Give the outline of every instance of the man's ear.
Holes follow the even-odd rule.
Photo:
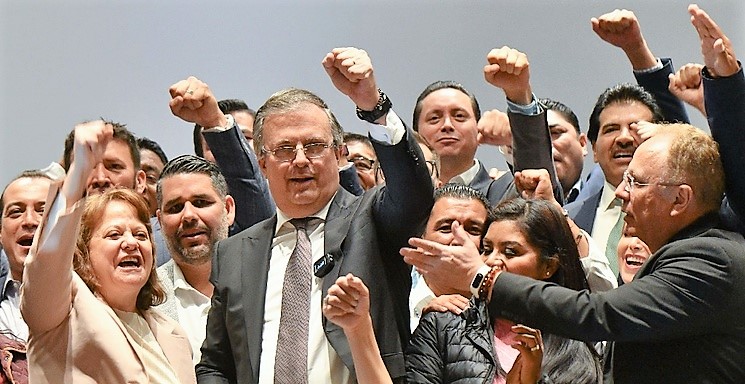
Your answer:
[[[228,220],[228,224],[231,225],[234,223],[235,215],[235,203],[233,198],[229,195],[227,195],[225,199],[225,204],[226,212]]]
[[[264,177],[265,178],[269,178],[267,177],[266,166],[266,156],[262,155],[258,157],[258,164],[261,171]]]
[[[588,141],[587,137],[585,133],[582,133],[578,135],[578,140],[582,148],[582,153],[583,157],[586,157],[588,153]]]
[[[687,184],[683,184],[678,186],[674,196],[673,205],[669,216],[677,216],[691,210],[693,206],[694,202],[694,193],[691,187]],[[674,188],[674,186],[670,186],[669,188]]]
[[[138,170],[135,177],[135,191],[140,194],[144,196],[146,188],[146,173],[142,170]]]

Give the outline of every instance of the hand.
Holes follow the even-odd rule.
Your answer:
[[[696,5],[692,4],[687,9],[691,15],[691,22],[697,31],[701,42],[701,47],[705,65],[709,73],[714,77],[725,77],[730,76],[738,72],[740,68],[736,58],[733,46],[728,38],[710,16]]]
[[[503,89],[508,100],[521,105],[528,105],[532,100],[532,93],[530,82],[529,61],[528,63],[527,55],[515,49],[504,46],[498,49],[493,49],[488,53],[487,58],[488,63],[484,68],[484,76],[487,82],[499,88]]]
[[[597,18],[591,18],[592,30],[603,40],[614,46],[621,48],[627,56],[632,65],[633,69],[644,69],[654,67],[657,62],[655,57],[649,49],[643,37],[637,17],[633,12],[625,9],[621,10],[617,9],[609,13],[604,14]]]
[[[485,144],[498,146],[503,145],[512,145],[511,127],[507,114],[496,109],[495,109],[484,112],[478,122],[478,140],[480,144]]]
[[[541,375],[541,367],[544,347],[540,330],[527,327],[523,325],[516,325],[512,327],[512,331],[518,334],[517,339],[519,343],[511,346],[520,352],[511,369],[507,374],[506,381],[509,384],[518,384],[537,383]]]
[[[526,169],[515,173],[515,185],[520,192],[522,197],[526,199],[542,199],[561,207],[561,206],[555,199],[553,193],[552,184],[549,173],[546,169]]]
[[[373,110],[378,101],[379,97],[371,60],[366,51],[351,47],[344,48],[335,48],[323,58],[322,64],[332,82],[337,89],[348,97],[361,109],[367,111]]]
[[[219,108],[217,102],[208,85],[195,77],[190,77],[176,83],[169,88],[171,99],[169,105],[173,114],[185,121],[198,124],[203,127],[226,126],[227,120]]]
[[[690,63],[678,69],[677,73],[669,75],[669,84],[668,89],[674,96],[697,109],[706,117],[701,72],[703,65]]]
[[[430,312],[445,312],[449,311],[459,316],[469,305],[469,299],[459,294],[447,294],[438,296],[431,300],[422,310],[422,314]]]
[[[637,133],[640,138],[641,142],[643,142],[654,136],[658,131],[660,127],[659,124],[652,123],[644,121],[638,121],[640,122],[630,124],[632,129],[635,128]]]
[[[369,311],[370,302],[368,289],[361,279],[351,274],[345,276],[339,277],[333,285],[329,288],[327,296],[324,298],[322,309],[323,313],[329,320],[343,329],[347,333],[351,333],[364,326],[368,326],[372,327]]]
[[[471,241],[468,235],[459,222],[455,221],[450,225],[454,235],[454,241],[449,245],[444,245],[436,242],[414,237],[409,239],[410,248],[401,248],[400,253],[408,264],[415,266],[425,279],[434,292],[456,292],[466,296],[471,296],[469,287],[472,279],[476,274],[480,266],[484,264],[476,244]]]
[[[112,124],[99,120],[97,120],[76,125],[74,129],[73,158],[72,162],[68,170],[66,178],[62,188],[62,192],[67,200],[69,207],[81,198],[84,194],[88,178],[96,166],[103,161],[104,154],[108,143],[112,141],[114,129]]]

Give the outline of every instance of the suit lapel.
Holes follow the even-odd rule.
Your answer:
[[[240,276],[252,276],[256,279],[241,279],[243,297],[244,329],[248,347],[249,362],[254,378],[258,379],[261,350],[263,327],[254,325],[264,323],[264,312],[271,246],[273,240],[277,219],[276,214],[273,218],[257,225],[257,229],[249,233],[244,237],[239,255],[242,259]]]
[[[326,219],[324,234],[324,252],[332,254],[335,260],[333,269],[324,277],[322,285],[322,297],[325,297],[328,290],[335,282],[340,273],[341,265],[345,259],[342,250],[342,244],[346,238],[350,228],[353,216],[357,211],[357,206],[363,199],[355,197],[345,190],[340,189],[332,202]],[[354,367],[349,346],[342,329],[323,317],[322,322],[329,342],[349,370],[354,373]]]
[[[187,377],[178,376],[182,372],[188,372],[188,370],[193,363],[191,359],[186,357],[192,355],[184,353],[184,348],[191,345],[185,336],[180,335],[175,332],[175,323],[169,321],[160,314],[151,310],[144,312],[143,316],[167,359],[170,362],[175,374],[182,382],[186,382]]]
[[[342,244],[346,237],[352,221],[351,217],[356,210],[351,206],[359,200],[345,190],[340,189],[333,200],[328,212],[324,232],[324,252],[333,256],[335,261],[333,269],[324,277],[322,287],[323,296],[334,283],[339,274],[340,265],[344,256],[341,249]]]
[[[573,219],[578,226],[591,234],[593,229],[595,217],[602,193],[602,189],[595,194],[583,201],[577,213]]]

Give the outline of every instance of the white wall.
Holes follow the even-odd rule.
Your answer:
[[[332,47],[351,45],[366,49],[373,59],[379,84],[390,95],[399,114],[409,123],[416,95],[431,81],[451,79],[459,81],[478,95],[483,109],[505,108],[503,95],[483,81],[482,70],[488,50],[508,44],[529,54],[535,93],[563,101],[577,111],[584,131],[594,100],[607,86],[634,79],[624,55],[595,36],[590,27],[590,18],[622,6],[637,11],[647,40],[655,54],[672,57],[677,65],[701,60],[697,36],[686,13],[687,2],[630,0],[625,2],[565,0],[514,1],[451,0],[387,1],[174,1],[0,1],[0,186],[23,169],[42,167],[61,156],[64,137],[77,122],[102,117],[125,123],[132,131],[158,141],[170,157],[192,151],[190,126],[173,117],[167,107],[169,85],[192,74],[208,82],[218,98],[244,98],[255,109],[274,91],[291,85],[315,91],[328,102],[348,131],[362,131],[350,101],[333,89],[319,62]],[[738,0],[700,2],[732,38],[740,55],[745,57],[745,29],[742,22],[745,6]],[[481,149],[478,156],[489,166],[505,166],[495,149]],[[706,122],[693,111],[694,123],[702,128]]]

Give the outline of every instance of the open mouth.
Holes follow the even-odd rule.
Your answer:
[[[123,258],[122,258],[118,264],[118,267],[125,268],[138,268],[142,265],[142,261],[139,257],[133,256],[127,256]]]
[[[625,159],[630,161],[633,156],[633,150],[631,151],[621,151],[614,153],[613,158],[614,159]]]
[[[625,262],[628,267],[633,268],[640,268],[644,263],[647,259],[646,257],[642,257],[637,255],[626,255],[624,259]]]
[[[34,235],[30,234],[28,235],[24,235],[19,238],[17,242],[20,246],[25,247],[30,247],[32,244],[33,240],[33,236]]]

